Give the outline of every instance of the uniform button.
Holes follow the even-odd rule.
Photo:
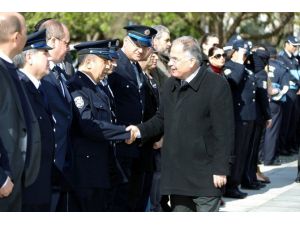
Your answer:
[[[113,120],[109,120],[111,121],[112,124],[113,122]]]
[[[55,148],[57,148],[57,144],[55,144]]]
[[[254,89],[253,93],[255,94],[256,92]]]
[[[143,103],[141,99],[140,101],[141,105]]]
[[[42,116],[40,116],[39,119],[42,120]]]
[[[57,129],[53,128],[53,132],[56,132],[56,130]]]
[[[239,103],[236,105],[240,106],[242,104]]]
[[[87,154],[86,158],[90,158],[89,154],[88,156]]]
[[[140,89],[139,92],[140,93],[141,93]]]
[[[129,88],[129,85],[126,85],[126,88]]]
[[[255,99],[253,99],[253,102],[255,102]]]
[[[53,161],[55,164],[56,160],[56,159],[54,159]]]
[[[253,82],[252,85],[255,85],[255,82]]]

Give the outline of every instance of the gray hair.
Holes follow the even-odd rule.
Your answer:
[[[4,43],[8,41],[9,40],[9,36],[16,32],[21,32],[21,24],[20,20],[17,16],[13,15],[9,15],[11,16],[4,17],[0,17],[0,43]]]
[[[189,54],[189,55],[197,60],[199,64],[202,60],[201,54],[201,50],[198,41],[194,38],[190,36],[183,36],[178,38],[173,41],[172,46],[179,44],[181,44],[183,47],[183,52],[185,52]]]
[[[158,25],[151,27],[154,28],[157,32],[157,33],[154,38],[156,39],[160,39],[161,38],[163,33],[167,33],[170,34],[170,32],[168,28],[162,25]]]
[[[39,50],[35,49],[31,49],[24,51],[17,55],[13,58],[13,61],[16,67],[20,69],[24,67],[26,62],[26,55],[30,53],[35,53]]]
[[[63,25],[59,22],[57,20],[51,19],[52,20],[48,20],[41,24],[41,27],[40,25],[39,30],[42,30],[46,29],[46,36],[47,40],[51,39],[53,37],[60,39],[63,39],[65,35],[64,32]]]

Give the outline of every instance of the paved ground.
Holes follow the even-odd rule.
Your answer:
[[[226,202],[225,207],[221,207],[221,211],[230,212],[300,212],[300,184],[294,182],[297,172],[297,156],[291,157],[283,157],[281,158],[284,163],[280,166],[266,166],[260,165],[261,171],[263,171],[265,175],[269,176],[271,183],[266,185],[266,187],[259,190],[251,191],[253,190],[241,190],[248,193],[248,196],[244,199],[239,200],[227,198],[224,198],[225,202]]]

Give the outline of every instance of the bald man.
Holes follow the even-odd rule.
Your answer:
[[[15,13],[0,13],[0,25],[1,29],[0,38],[0,124],[0,139],[2,142],[0,153],[0,211],[20,211],[22,203],[21,188],[32,184],[36,178],[39,168],[35,166],[39,164],[40,155],[35,155],[39,148],[40,142],[40,134],[33,135],[38,125],[31,108],[26,95],[17,74],[17,70],[12,61],[13,57],[22,51],[27,38],[26,32],[25,19],[21,14]]]

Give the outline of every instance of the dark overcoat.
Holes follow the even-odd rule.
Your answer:
[[[160,109],[156,115],[149,121],[138,126],[140,129],[142,138],[146,139],[160,133],[164,133],[164,144],[162,150],[162,173],[161,184],[162,194],[170,194],[190,196],[221,196],[221,190],[214,187],[213,182],[213,175],[229,175],[229,167],[230,155],[233,149],[234,137],[234,119],[232,99],[230,88],[226,80],[219,76],[208,71],[202,66],[195,78],[191,81],[187,87],[180,87],[180,81],[174,78],[168,79],[165,85],[161,97]]]

